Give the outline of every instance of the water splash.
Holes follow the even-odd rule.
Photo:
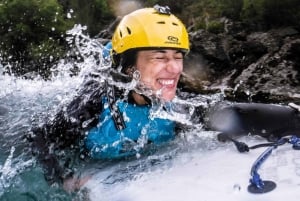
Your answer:
[[[12,162],[13,154],[15,150],[15,147],[12,147],[9,155],[0,171],[1,173],[0,181],[1,181],[0,189],[5,189],[3,188],[7,187],[7,181],[9,181],[13,175],[12,171],[11,170],[11,166]],[[0,194],[1,196],[1,192],[0,190]]]
[[[191,113],[195,113],[195,108],[199,106],[207,107],[221,99],[220,95],[210,96],[197,95],[189,96],[182,94],[174,99],[171,104],[163,101],[159,98],[160,92],[153,94],[153,91],[140,82],[138,76],[125,82],[114,78],[111,73],[116,70],[111,68],[111,60],[103,58],[102,51],[106,42],[104,39],[94,39],[85,34],[86,27],[77,24],[72,30],[68,31],[67,40],[71,48],[69,54],[56,65],[52,67],[52,77],[48,80],[44,80],[39,77],[31,79],[25,79],[0,73],[0,107],[2,107],[4,112],[2,116],[0,114],[0,126],[1,136],[4,143],[0,145],[1,150],[5,150],[8,156],[4,158],[0,158],[0,168],[1,172],[0,185],[0,195],[9,187],[14,185],[12,178],[18,177],[24,170],[35,163],[34,159],[25,160],[25,156],[19,153],[25,145],[24,141],[18,141],[20,136],[32,126],[32,122],[36,122],[36,124],[44,124],[44,118],[50,116],[63,107],[75,96],[85,79],[95,79],[100,83],[107,81],[111,84],[125,90],[125,96],[132,90],[150,97],[153,103],[152,117],[157,117],[170,119],[186,125],[192,125]],[[177,154],[171,151],[175,151],[180,144],[177,140],[172,148],[168,147],[159,154],[166,154],[171,157]],[[189,145],[196,141],[190,137],[196,134],[202,135],[201,130],[201,125],[199,125],[199,130],[182,133],[190,140]],[[136,149],[140,149],[147,142],[142,138],[136,143]],[[147,161],[149,166],[142,168],[142,172],[146,171],[151,168],[153,161],[150,157]],[[4,68],[10,68],[9,64],[5,65],[0,64],[0,72],[4,72]],[[120,177],[121,175],[117,173],[113,177]],[[96,78],[91,78],[91,74],[96,76]],[[76,73],[74,73],[74,66],[76,66]],[[168,159],[163,158],[160,163]],[[130,174],[133,176],[139,176],[136,174]],[[143,158],[143,156],[136,156],[139,158]]]
[[[33,165],[35,161],[34,159],[30,159],[26,161],[21,160],[19,156],[18,159],[14,159],[14,153],[16,149],[13,145],[13,147],[11,147],[10,153],[2,167],[0,165],[0,198],[4,192],[6,188],[10,187],[11,183],[11,180],[17,175],[25,169]]]
[[[204,95],[200,95],[189,97],[184,99],[176,95],[173,100],[169,102],[165,102],[158,98],[152,98],[153,104],[151,109],[150,118],[162,118],[169,119],[174,121],[185,125],[192,126],[195,128],[202,128],[202,124],[195,124],[194,117],[199,118],[199,114],[195,114],[197,106],[203,109],[207,108],[219,102],[223,99],[223,94],[216,94],[210,96]]]
[[[140,81],[140,75],[134,72],[133,79],[127,78],[130,82],[124,82],[116,79],[108,72],[114,72],[120,74],[119,76],[126,77],[116,70],[111,68],[112,60],[103,57],[102,52],[104,48],[103,43],[108,42],[103,39],[93,39],[83,33],[87,28],[77,24],[72,30],[68,31],[68,40],[70,44],[73,44],[77,51],[76,54],[81,56],[83,58],[82,62],[77,64],[81,68],[80,78],[92,72],[98,76],[98,81],[101,82],[107,81],[113,85],[124,90],[124,94],[125,98],[129,91],[133,90],[137,93],[142,94],[150,98],[152,105],[151,114],[150,118],[154,118],[157,117],[169,119],[188,125],[192,125],[194,124],[191,118],[195,111],[195,107],[202,107],[206,108],[219,101],[223,98],[221,94],[217,94],[212,96],[200,95],[189,97],[184,100],[177,96],[173,101],[167,103],[160,98],[164,89],[162,88],[155,92],[150,89]]]

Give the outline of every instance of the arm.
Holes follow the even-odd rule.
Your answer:
[[[208,112],[208,125],[209,129],[210,129],[222,132],[222,135],[218,136],[221,141],[226,141],[226,136],[232,138],[236,138],[243,135],[258,135],[268,139],[269,140],[276,140],[284,136],[291,135],[300,135],[300,116],[299,112],[293,108],[287,106],[271,104],[253,103],[237,103],[229,104],[223,103],[225,104],[217,105]]]
[[[45,172],[45,176],[48,181],[51,182],[61,181],[70,176],[72,176],[72,169],[69,164],[72,159],[72,152],[76,153],[80,148],[80,141],[83,139],[85,131],[97,123],[97,115],[102,111],[101,97],[103,93],[103,88],[99,82],[93,80],[86,83],[83,88],[79,91],[77,96],[65,107],[64,107],[42,126],[37,128],[33,128],[32,131],[31,143],[33,152],[43,167]],[[65,152],[64,150],[69,150]]]

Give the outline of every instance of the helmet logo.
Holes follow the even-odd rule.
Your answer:
[[[173,36],[169,36],[168,35],[167,40],[165,43],[169,44],[173,44],[180,45],[179,40],[177,37]]]
[[[180,40],[176,37],[172,36],[168,36],[168,40],[173,42],[178,43],[178,40]]]

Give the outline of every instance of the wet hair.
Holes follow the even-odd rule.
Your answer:
[[[136,64],[137,56],[137,50],[131,49],[132,50],[127,50],[127,51],[121,54],[119,54],[113,55],[113,59],[114,63],[113,65],[115,68],[119,68],[121,65],[121,73],[127,74],[126,73],[127,69],[131,68],[132,67]]]

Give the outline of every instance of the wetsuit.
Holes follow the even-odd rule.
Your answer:
[[[147,105],[138,106],[138,105],[122,101],[117,102],[118,107],[125,120],[125,129],[119,130],[116,128],[112,112],[108,106],[107,98],[105,97],[102,102],[103,106],[106,107],[101,113],[99,117],[99,122],[97,126],[88,131],[85,141],[85,146],[89,152],[91,158],[106,159],[120,158],[124,157],[131,156],[139,152],[148,143],[152,143],[158,145],[169,141],[174,138],[174,133],[175,123],[171,120],[156,118],[150,118],[150,111],[151,107]]]
[[[44,124],[40,126],[34,126],[28,134],[27,138],[31,143],[32,152],[37,158],[44,169],[46,179],[51,183],[61,181],[66,178],[72,176],[73,172],[72,167],[75,159],[74,155],[82,152],[82,142],[87,131],[92,127],[97,125],[98,121],[97,116],[102,109],[101,100],[105,92],[103,85],[96,81],[91,79],[84,84],[84,85],[74,98],[68,105],[64,105],[55,115],[46,119]]]
[[[123,97],[123,92],[114,87],[114,95],[117,101],[109,102],[107,93],[107,85],[92,80],[87,82],[70,103],[62,108],[55,116],[51,118],[43,125],[32,129],[31,135],[28,135],[28,139],[32,142],[31,145],[33,152],[44,167],[46,179],[50,182],[62,181],[66,178],[72,176],[73,172],[72,167],[76,163],[74,155],[80,153],[96,159],[117,159],[132,156],[143,151],[143,145],[150,143],[156,145],[172,140],[174,137],[175,122],[166,119],[154,118],[149,118],[150,105],[136,105],[132,97]],[[114,115],[117,111],[112,111],[112,108],[117,108],[125,124],[120,128],[117,123]]]

